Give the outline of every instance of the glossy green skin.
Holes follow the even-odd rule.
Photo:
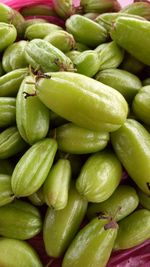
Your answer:
[[[30,41],[26,47],[25,52],[26,59],[31,66],[36,69],[40,69],[45,72],[51,71],[68,70],[73,70],[73,64],[69,58],[61,51],[48,42],[49,41],[39,39],[35,39],[31,41]]]
[[[23,35],[25,35],[25,32],[28,27],[34,24],[35,24],[39,23],[37,24],[42,23],[48,23],[48,21],[44,19],[40,18],[33,18],[25,20],[23,24],[22,25],[23,31]]]
[[[143,21],[138,19],[132,18],[119,17],[116,21],[111,30],[111,37],[114,41],[128,52],[137,59],[145,64],[150,66],[150,48],[149,44],[150,40],[150,23],[147,21]],[[141,35],[142,37],[142,42],[141,39]]]
[[[0,23],[0,52],[2,52],[4,50],[16,40],[17,34],[16,28],[12,25],[1,22]]]
[[[95,20],[98,15],[99,17],[99,13],[91,12],[87,13],[83,14],[85,15],[82,15],[92,20]]]
[[[89,50],[89,47],[81,43],[77,42],[76,42],[75,46],[75,50],[81,52],[86,51],[84,50]]]
[[[11,188],[11,176],[7,174],[0,174],[0,207],[1,207],[13,201],[14,199],[14,195]]]
[[[46,203],[49,207],[53,207],[56,210],[61,210],[65,208],[67,204],[68,200],[68,194],[70,186],[71,174],[71,165],[69,160],[65,159],[59,159],[53,166],[51,170],[44,183],[43,188],[43,195]]]
[[[27,41],[21,40],[23,41],[16,42],[9,46],[5,51],[3,55],[2,61],[3,67],[6,72],[9,72],[16,69],[23,68],[28,66],[28,64],[25,58],[25,53],[24,53],[26,45],[27,45]]]
[[[124,59],[121,65],[120,66],[121,69],[125,70],[134,74],[138,74],[144,69],[145,65],[141,62],[132,56],[128,53],[125,53]]]
[[[52,44],[54,46],[59,49],[63,52],[65,53],[73,49],[74,49],[75,45],[75,41],[73,35],[63,30],[58,30],[60,31],[56,30],[58,31],[53,31],[47,35],[44,39],[45,40]]]
[[[82,52],[76,57],[75,58],[73,62],[78,73],[82,74],[89,77],[93,77],[98,71],[100,66],[99,57],[97,52],[92,50],[89,50]]]
[[[84,11],[84,13],[92,12],[103,13],[108,11],[108,12],[112,10],[114,7],[114,0],[100,0],[102,1],[96,0],[81,0],[81,5]]]
[[[6,74],[1,77],[0,78],[0,97],[4,97],[11,96],[9,97],[16,96],[16,95],[19,89],[21,83],[23,79],[24,79],[28,72],[28,70],[27,68],[24,68],[20,69],[14,70]]]
[[[26,144],[20,135],[20,133],[18,131],[17,127],[13,126],[14,127],[10,127],[4,130],[0,133],[0,159],[6,159],[12,156],[17,154],[17,153],[22,151],[26,148]]]
[[[75,58],[79,56],[81,53],[80,51],[73,50],[68,52],[67,51],[66,56],[70,58],[73,63],[75,59]]]
[[[117,237],[114,248],[116,250],[124,249],[128,249],[138,245],[150,238],[150,211],[149,211],[145,209],[141,209],[136,211],[124,219],[120,222],[119,223],[119,228]]]
[[[119,184],[122,174],[122,169],[121,165],[119,161],[114,154],[110,151],[102,151],[94,154],[90,156],[84,164],[78,177],[76,181],[76,187],[79,193],[90,202],[102,202],[108,199],[113,193]]]
[[[36,252],[35,251],[27,242],[19,240],[5,238],[1,238],[0,241],[0,265],[3,266],[12,267],[16,267],[16,261],[17,263],[17,267],[27,267],[25,266],[32,267],[43,267],[43,266]],[[6,255],[9,255],[9,257],[4,256]]]
[[[109,216],[111,216],[117,221],[121,220],[127,216],[134,211],[137,207],[139,203],[139,199],[137,194],[134,188],[130,186],[126,185],[119,185],[115,191],[111,196],[111,197],[106,200],[106,201],[99,203],[94,203],[89,205],[87,213],[87,216],[90,220],[97,216],[98,213],[103,213]]]
[[[5,237],[17,239],[22,240],[30,239],[31,238],[38,234],[42,229],[42,222],[40,213],[38,209],[32,205],[24,201],[19,200],[15,200],[15,201],[2,207],[0,207],[0,235]]]
[[[22,82],[17,95],[16,102],[16,119],[17,127],[19,131],[20,134],[25,141],[30,144],[33,144],[42,139],[46,137],[47,134],[49,129],[50,119],[50,112],[48,108],[41,102],[37,96],[25,98],[24,93],[24,92],[29,93],[34,92],[35,88],[34,84],[28,84],[30,83],[34,83],[34,78],[30,76],[27,76]]]
[[[99,55],[99,59],[100,65],[99,70],[103,70],[111,68],[117,68],[121,63],[123,59],[124,55],[124,51],[113,41],[108,43],[102,44],[95,49],[95,51],[97,51]]]
[[[94,48],[107,40],[107,33],[106,29],[102,26],[91,20],[83,16],[79,15],[72,15],[71,17],[67,19],[66,24],[66,28],[68,32],[72,33],[76,41],[84,44],[90,47],[92,47]]]
[[[124,13],[137,15],[143,17],[148,20],[150,20],[150,4],[146,2],[136,2],[138,3],[133,3],[127,6],[120,10],[121,13]]]
[[[29,26],[28,26],[25,32],[25,38],[29,39],[27,40],[38,39],[36,38],[42,39],[48,35],[50,33],[57,30],[61,30],[63,29],[59,26],[51,23],[35,23],[37,24],[33,24]]]
[[[29,16],[46,15],[44,16],[48,15],[46,16],[56,15],[56,13],[54,11],[53,7],[42,4],[41,5],[35,4],[37,5],[24,7],[20,9],[20,12],[24,17]]]
[[[0,78],[3,74],[4,76],[5,71],[4,73],[4,70],[2,66],[2,62],[0,62]]]
[[[105,230],[104,227],[108,222],[108,220],[104,219],[95,218],[82,229],[79,232],[76,236],[74,240],[73,240],[66,253],[63,260],[62,267],[105,267],[110,257],[111,252],[116,238],[118,229],[116,228],[112,228]]]
[[[16,118],[16,99],[12,97],[0,97],[0,127],[7,127],[15,124]]]
[[[140,203],[143,207],[144,208],[150,210],[150,196],[147,195],[140,190],[138,190],[138,194]]]
[[[75,186],[72,186],[69,192],[69,197],[67,205],[63,210],[57,211],[56,211],[52,208],[48,208],[44,222],[43,231],[43,237],[46,251],[49,256],[56,257],[56,258],[62,256],[65,251],[74,237],[79,228],[82,221],[85,215],[87,208],[87,201],[82,198],[77,192],[74,187]]]
[[[149,187],[150,181],[150,136],[148,131],[144,128],[142,124],[133,119],[127,119],[124,125],[118,130],[114,133],[111,134],[111,142],[115,151],[116,154],[120,161],[123,165],[130,176],[141,190],[147,194],[150,195],[150,191]]]
[[[142,87],[142,84],[139,78],[133,74],[128,72],[124,70],[118,69],[109,69],[101,71],[96,75],[96,79],[101,82],[115,89],[121,93],[124,97],[128,103],[131,103],[134,97]]]
[[[145,86],[150,85],[150,78],[147,78],[142,81],[143,86]]]
[[[56,138],[58,145],[58,149],[65,152],[73,154],[85,154],[90,153],[97,152],[105,148],[108,143],[109,139],[109,133],[105,132],[96,132],[83,128],[79,127],[72,123],[68,123],[56,128]]]
[[[36,206],[41,206],[45,203],[43,193],[43,188],[41,187],[38,191],[29,196],[28,198],[33,205]]]
[[[1,174],[5,174],[12,175],[13,170],[14,168],[13,164],[10,160],[6,159],[8,160],[0,159],[0,172]]]
[[[53,2],[53,6],[56,13],[61,17],[65,19],[69,17],[73,14],[78,13],[79,9],[78,11],[78,7],[77,7],[73,4],[72,0],[57,0]]]
[[[148,85],[141,88],[141,89],[135,97],[133,101],[132,106],[133,111],[137,118],[141,120],[143,122],[149,125],[150,125],[150,85]]]
[[[103,131],[108,132],[114,131],[117,129],[125,122],[128,110],[127,103],[121,94],[112,88],[105,85],[95,80],[80,74],[68,72],[58,72],[56,73],[48,73],[51,77],[50,79],[44,78],[38,79],[36,85],[36,89],[37,95],[44,104],[57,114],[74,123],[81,127],[96,131]]]
[[[14,193],[17,197],[24,196],[28,196],[36,192],[41,186],[44,182],[47,176],[52,165],[57,148],[57,144],[55,140],[50,138],[46,138],[42,140],[37,142],[28,149],[17,163],[13,172],[11,181],[12,189]]]

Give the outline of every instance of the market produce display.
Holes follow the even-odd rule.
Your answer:
[[[137,1],[122,8],[116,0],[46,1],[42,3],[38,0],[19,4],[19,1],[7,1],[0,1],[0,266],[13,267],[127,267],[137,266],[138,259],[142,267],[150,267],[150,106],[150,3],[146,1]]]

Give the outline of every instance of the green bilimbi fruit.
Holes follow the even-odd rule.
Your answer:
[[[135,75],[124,70],[118,69],[105,69],[107,70],[100,71],[96,76],[96,80],[97,80],[119,91],[124,97],[128,103],[131,103],[134,97],[142,87],[142,84],[139,78]]]
[[[11,24],[7,24],[7,23],[0,22],[0,52],[4,51],[4,50],[16,40],[17,34],[16,28]]]
[[[25,17],[32,16],[38,16],[36,15],[47,16],[45,15],[49,16],[53,16],[53,15],[55,16],[56,14],[53,7],[51,6],[46,5],[42,4],[38,4],[31,6],[27,6],[23,7],[20,9],[20,13]]]
[[[82,15],[92,20],[95,20],[97,16],[98,18],[99,14],[100,13],[90,12],[88,13],[84,13],[86,14]]]
[[[118,130],[115,132],[111,134],[111,141],[116,154],[118,158],[123,165],[130,176],[134,181],[140,189],[148,195],[150,195],[150,137],[149,132],[145,129],[143,125],[133,119],[127,119],[123,126]]]
[[[146,195],[145,193],[140,190],[138,190],[138,194],[140,203],[144,208],[150,210],[150,196]]]
[[[4,159],[0,159],[0,172],[1,174],[5,174],[12,175],[12,174],[14,167],[13,163],[9,160],[7,159],[8,160]]]
[[[25,20],[23,24],[22,25],[23,30],[23,34],[25,34],[26,29],[30,26],[34,24],[44,23],[48,23],[48,21],[44,19],[40,18],[33,18]]]
[[[76,41],[75,48],[73,48],[77,51],[82,52],[86,50],[89,50],[89,47],[81,43],[77,42]]]
[[[116,250],[124,249],[128,249],[138,245],[150,238],[150,211],[149,211],[145,209],[140,209],[131,214],[127,217],[123,219],[123,220],[119,222],[119,228],[117,237],[114,248]]]
[[[76,57],[75,58],[73,62],[78,73],[82,74],[89,77],[93,77],[98,71],[100,66],[99,57],[97,52],[92,50],[89,50],[82,52]]]
[[[110,257],[117,234],[118,230],[117,224],[113,223],[114,225],[111,226],[108,219],[102,218],[104,219],[96,218],[95,218],[82,229],[80,230],[72,242],[67,251],[65,255],[62,263],[62,267],[105,267]]]
[[[68,123],[66,124],[61,126],[55,129],[55,134],[58,145],[58,149],[65,152],[73,154],[85,154],[90,153],[97,152],[103,149],[107,146],[109,139],[109,133],[107,132],[96,132],[83,128],[80,127],[72,123]]]
[[[123,59],[124,55],[124,51],[113,41],[112,42],[99,45],[95,50],[98,54],[99,56],[99,63],[100,65],[99,70],[103,70],[111,68],[117,68],[121,63]]]
[[[73,50],[68,52],[67,51],[66,56],[69,57],[72,62],[74,62],[74,61],[76,58],[77,57],[82,54],[81,53],[80,51]]]
[[[66,27],[67,31],[71,33],[74,37],[76,41],[84,44],[90,47],[92,47],[94,48],[100,44],[106,42],[108,33],[107,32],[105,28],[97,23],[83,16],[79,15],[72,15],[71,17],[67,19],[66,23]]]
[[[42,39],[48,35],[50,33],[54,31],[61,30],[63,29],[59,26],[51,23],[47,23],[47,22],[45,23],[36,23],[31,25],[26,28],[25,34],[25,38],[29,39],[27,40],[38,39],[36,38]]]
[[[145,64],[150,66],[150,48],[149,44],[150,40],[150,22],[141,20],[135,18],[119,17],[115,22],[111,29],[110,33],[111,37],[114,41],[128,52],[137,59]],[[141,39],[141,35],[142,37],[142,42]]]
[[[7,127],[15,124],[16,118],[16,99],[12,97],[0,97],[0,127]]]
[[[99,203],[93,203],[89,205],[87,213],[87,216],[90,220],[102,213],[103,214],[110,216],[113,218],[115,218],[116,221],[120,221],[121,220],[125,217],[127,216],[134,211],[137,207],[139,203],[139,199],[137,194],[134,188],[128,185],[119,185],[115,191],[111,196],[111,197],[106,200],[106,201]]]
[[[128,53],[125,53],[124,59],[121,65],[120,64],[120,68],[134,74],[138,74],[144,69],[145,65],[141,62]]]
[[[68,72],[58,72],[52,73],[52,72],[47,74],[46,78],[41,78],[37,79],[36,86],[36,91],[37,95],[43,103],[53,111],[62,117],[74,123],[79,126],[90,130],[97,131],[109,132],[114,131],[117,129],[125,122],[128,111],[127,103],[122,95],[114,89],[103,84],[93,79],[80,74]]]
[[[52,71],[66,70],[70,71],[75,69],[74,68],[73,64],[69,58],[61,51],[48,42],[49,41],[39,39],[35,39],[31,41],[30,41],[26,47],[25,52],[26,59],[31,66],[36,69],[40,69],[45,72]]]
[[[41,206],[45,203],[43,193],[43,188],[41,187],[40,189],[28,197],[28,198],[33,205],[37,206]]]
[[[57,211],[52,208],[48,208],[44,222],[43,231],[43,237],[46,251],[49,256],[56,257],[56,258],[62,256],[65,251],[68,247],[70,243],[73,239],[78,230],[83,219],[86,213],[87,207],[87,201],[80,196],[72,185],[69,192],[69,196],[67,205],[64,209],[60,210]]]
[[[9,97],[16,96],[22,81],[28,73],[28,69],[26,68],[22,68],[20,69],[14,70],[0,77],[0,97],[4,97],[11,96]]]
[[[27,267],[25,266],[31,267],[35,266],[36,267],[43,267],[43,266],[36,252],[35,251],[27,242],[19,240],[14,239],[2,238],[0,240],[0,266],[15,267],[17,263],[17,267]],[[4,255],[8,255],[8,251],[9,253],[9,257]]]
[[[58,30],[60,31],[56,30],[58,31],[53,31],[47,35],[44,39],[45,40],[52,44],[54,46],[59,49],[63,52],[65,53],[75,48],[75,41],[73,35],[63,30]]]
[[[16,69],[23,68],[28,66],[28,64],[25,58],[25,48],[28,42],[23,40],[15,43],[14,43],[8,47],[5,51],[3,55],[2,61],[3,67],[6,72],[9,72]]]
[[[37,142],[27,150],[21,158],[16,165],[12,175],[11,183],[12,185],[12,189],[14,193],[17,197],[26,196],[28,196],[36,192],[42,185],[47,177],[48,174],[53,163],[54,158],[57,148],[57,144],[55,140],[50,138],[46,138],[42,140]]]
[[[119,184],[121,179],[122,173],[122,168],[120,163],[116,156],[110,151],[102,151],[94,154],[90,156],[84,164],[78,177],[76,181],[76,187],[79,193],[86,199],[90,202],[102,202],[108,199],[113,193]]]
[[[26,98],[25,94],[29,94],[30,92],[35,91],[34,80],[35,79],[31,76],[27,76],[23,81],[21,84],[19,91],[17,95],[16,104],[16,120],[18,129],[20,134],[25,141],[30,144],[33,144],[38,141],[46,137],[47,134],[49,129],[50,119],[50,112],[48,108],[41,102],[37,96],[32,97],[28,97]]]
[[[150,3],[146,2],[136,2],[138,3],[133,3],[129,5],[128,5],[120,10],[121,14],[122,13],[137,15],[143,17],[148,20],[150,20]]]
[[[0,207],[5,205],[13,201],[15,196],[14,195],[12,191],[11,184],[11,176],[7,174],[3,174],[5,173],[1,174],[0,175]],[[1,172],[3,171],[4,172],[2,169]],[[1,160],[0,162],[1,164]]]
[[[53,166],[51,169],[49,174],[44,183],[43,188],[43,193],[46,204],[50,207],[52,207],[56,210],[60,210],[65,208],[67,204],[68,200],[68,194],[70,185],[71,175],[71,165],[68,159],[59,159]]]
[[[23,240],[29,239],[35,236],[36,235],[41,231],[42,227],[42,222],[40,213],[38,209],[32,205],[24,201],[18,200],[13,201],[15,202],[6,205],[2,207],[0,207],[0,235],[5,237]]]
[[[84,11],[84,13],[92,12],[103,13],[108,11],[108,12],[112,10],[112,8],[113,10],[116,3],[116,1],[114,0],[100,0],[102,1],[96,0],[97,1],[93,0],[81,0],[81,5]]]
[[[148,85],[141,88],[141,89],[135,97],[132,103],[132,107],[133,111],[137,118],[141,120],[143,122],[149,125],[150,125],[150,85]]]
[[[79,4],[75,4],[75,2],[71,0],[57,0],[53,2],[55,12],[61,17],[64,19],[65,19],[76,13],[79,13],[80,9],[80,5]]]
[[[22,138],[17,128],[18,127],[12,126],[14,127],[10,127],[4,130],[0,133],[0,159],[6,159],[22,151],[26,148],[26,144]]]

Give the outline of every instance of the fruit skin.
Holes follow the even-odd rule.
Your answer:
[[[16,120],[16,99],[12,97],[0,97],[0,127],[7,127],[15,124]]]
[[[5,205],[13,201],[15,196],[14,195],[12,191],[11,184],[11,175],[5,174],[0,174],[0,207]]]
[[[43,188],[41,187],[40,189],[28,197],[28,198],[33,205],[36,206],[41,206],[45,203],[43,193]]]
[[[36,86],[36,91],[37,95],[44,104],[54,112],[79,126],[90,130],[97,131],[111,132],[117,129],[125,122],[128,110],[128,106],[127,103],[122,95],[114,89],[103,84],[90,78],[80,74],[68,72],[58,72],[56,73],[47,73],[47,78],[41,78],[37,79]]]
[[[26,28],[25,34],[25,38],[29,39],[28,40],[36,39],[40,38],[38,39],[42,39],[44,38],[50,33],[57,30],[61,30],[63,29],[59,26],[51,23],[47,23],[46,21],[46,23],[42,22],[43,23],[37,23],[30,25]]]
[[[17,69],[10,72],[0,77],[0,97],[5,97],[10,96],[8,97],[16,96],[19,89],[21,83],[24,78],[28,73],[28,69],[26,68],[20,68],[22,69]]]
[[[23,240],[29,239],[33,237],[41,231],[42,227],[42,222],[40,213],[38,209],[32,205],[24,201],[19,200],[15,200],[15,201],[2,207],[0,207],[0,235],[5,237]]]
[[[131,14],[140,16],[148,20],[150,20],[150,4],[146,2],[136,2],[138,3],[133,3],[121,9],[120,12],[126,14]]]
[[[102,202],[108,199],[113,193],[119,184],[121,179],[122,173],[122,168],[120,163],[116,156],[110,151],[104,150],[102,151],[101,151],[91,155],[84,164],[76,181],[76,187],[79,193],[86,199],[90,202]]]
[[[96,132],[83,128],[80,127],[72,123],[67,123],[55,129],[55,134],[58,145],[58,149],[65,152],[73,154],[85,154],[90,153],[97,152],[105,148],[108,143],[109,139],[109,133],[107,132]]]
[[[28,196],[36,192],[41,186],[44,182],[47,176],[52,165],[57,148],[57,144],[55,140],[50,138],[46,138],[42,140],[37,142],[28,149],[17,163],[13,172],[11,181],[12,189],[16,197],[27,196]]]
[[[117,237],[114,248],[115,250],[126,249],[131,248],[140,244],[150,238],[150,211],[149,211],[145,209],[140,209],[131,214],[130,215],[119,222],[119,228]]]
[[[96,79],[101,82],[119,91],[124,97],[128,103],[131,103],[135,95],[138,93],[142,86],[142,84],[139,78],[135,75],[124,70],[120,69],[108,69],[106,70],[101,71],[96,75]]]
[[[138,19],[132,18],[118,17],[112,28],[110,33],[111,37],[114,41],[128,52],[137,59],[145,64],[150,66],[150,48],[149,44],[150,40],[150,23],[147,21],[143,21]],[[142,37],[142,42],[141,39],[141,35]]]
[[[55,11],[61,18],[65,19],[76,13],[78,13],[80,10],[80,6],[81,5],[77,4],[75,6],[74,1],[70,0],[53,0],[52,3],[53,1],[53,6]]]
[[[150,195],[150,187],[149,189],[150,181],[150,138],[149,133],[144,127],[144,126],[137,121],[133,119],[127,119],[123,126],[118,130],[116,132],[111,134],[111,142],[114,150],[118,158],[123,165],[126,170],[131,178],[132,178],[139,188],[148,195]]]
[[[101,13],[112,11],[114,7],[115,7],[116,1],[112,0],[106,0],[108,1],[103,0],[99,1],[100,0],[81,0],[81,5],[84,11],[84,13],[94,12]]]
[[[0,22],[0,52],[4,51],[4,50],[16,40],[17,34],[16,28],[12,25],[6,23]]]
[[[25,141],[31,145],[42,139],[46,137],[47,134],[49,129],[50,119],[50,112],[48,108],[44,106],[37,96],[25,98],[25,93],[29,93],[35,91],[34,81],[35,82],[33,77],[31,76],[26,76],[22,82],[17,95],[16,102],[16,119],[17,127],[19,131],[20,134]]]
[[[4,130],[0,133],[0,159],[6,159],[22,151],[26,148],[27,145],[26,144],[20,135],[20,133],[18,131],[17,127],[13,126],[14,127],[10,127]]]
[[[94,48],[100,44],[105,42],[107,39],[107,33],[106,29],[102,26],[91,20],[83,16],[75,14],[66,20],[66,27],[67,31],[73,35],[76,41],[84,44],[90,47],[92,47]]]
[[[56,211],[52,208],[48,208],[45,218],[43,228],[43,237],[46,251],[49,256],[56,257],[56,258],[62,256],[65,251],[74,237],[76,233],[79,228],[82,221],[86,213],[87,207],[87,201],[80,196],[76,190],[74,185],[72,183],[69,193],[69,197],[67,205],[64,209]]]
[[[129,53],[125,52],[124,59],[120,66],[118,67],[120,68],[136,75],[140,74],[144,68],[145,66],[144,64],[131,55]]]
[[[35,251],[27,242],[19,240],[14,239],[2,238],[0,240],[0,265],[3,266],[12,267],[16,267],[16,261],[17,263],[17,267],[27,267],[25,266],[32,267],[43,267],[43,266],[36,252]],[[4,256],[7,255],[8,255],[9,253],[9,257]]]
[[[143,207],[144,208],[150,210],[150,196],[146,195],[145,193],[140,190],[138,190],[138,194],[140,203]]]
[[[134,188],[128,185],[119,185],[115,191],[111,196],[111,197],[106,200],[106,201],[99,203],[91,203],[88,208],[87,212],[87,216],[90,220],[97,216],[97,214],[99,214],[103,213],[113,218],[117,221],[119,221],[123,219],[123,218],[127,216],[134,211],[137,207],[139,203],[139,199],[137,194]]]
[[[50,207],[52,207],[56,210],[61,210],[65,208],[67,204],[68,200],[68,194],[70,185],[71,175],[71,165],[69,160],[65,159],[59,159],[53,166],[49,174],[44,183],[43,188],[43,193],[46,204]]]
[[[108,219],[103,219],[95,218],[82,229],[79,231],[74,240],[73,240],[66,253],[63,260],[62,267],[104,267],[106,266],[110,256],[117,234],[118,230],[116,225],[115,228],[113,228],[105,229],[106,225],[110,223],[109,222]]]

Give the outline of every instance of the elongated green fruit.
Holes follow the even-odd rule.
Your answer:
[[[21,83],[24,78],[28,73],[28,69],[26,68],[22,68],[20,69],[14,70],[0,77],[0,97],[4,97],[8,96],[13,97],[11,96],[16,96],[19,89]]]
[[[119,184],[122,174],[122,170],[121,165],[119,161],[113,153],[109,151],[102,151],[96,153],[89,157],[87,161],[86,161],[81,169],[81,171],[76,181],[76,187],[79,193],[84,197],[90,202],[102,202],[108,199],[113,193]]]
[[[88,218],[91,219],[97,216],[99,216],[97,215],[103,213],[106,215],[110,216],[116,220],[117,221],[118,221],[129,215],[131,213],[136,209],[139,203],[139,199],[137,194],[134,188],[130,186],[126,185],[121,185],[117,187],[117,188],[110,198],[109,197],[106,201],[99,203],[91,203],[89,207],[87,213]]]
[[[48,208],[44,222],[43,231],[43,237],[46,251],[49,256],[56,257],[56,258],[62,256],[65,251],[74,237],[79,228],[82,221],[85,215],[87,208],[87,201],[80,196],[76,191],[74,186],[71,186],[71,188],[69,192],[69,197],[67,205],[64,209],[56,211],[52,208]]]
[[[132,14],[137,15],[143,17],[148,20],[150,19],[150,3],[148,2],[136,2],[138,3],[133,3],[129,5],[128,5],[120,10],[121,13]]]
[[[117,226],[114,228],[105,228],[109,222],[107,219],[103,219],[95,218],[82,229],[79,232],[76,236],[74,240],[73,240],[66,253],[63,260],[62,267],[104,267],[106,266],[110,256],[117,234],[118,229],[116,228]]]
[[[7,174],[0,174],[0,207],[5,205],[13,201],[14,199],[14,195],[12,191],[11,184],[11,176]]]
[[[96,0],[81,0],[81,5],[84,11],[84,13],[92,12],[103,13],[108,11],[108,12],[112,10],[114,7],[116,3],[116,1],[114,0],[100,0],[102,1]]]
[[[76,6],[72,0],[65,1],[67,0],[57,0],[53,2],[55,12],[61,17],[65,19],[69,17],[74,14],[79,12],[79,6],[80,8],[79,4],[76,4]]]
[[[150,211],[149,211],[145,209],[141,209],[136,211],[124,219],[120,222],[119,223],[119,228],[117,237],[114,248],[115,250],[126,249],[131,248],[140,244],[149,238],[150,238]]]
[[[71,165],[68,159],[59,159],[55,164],[50,171],[50,172],[44,183],[43,188],[43,193],[45,201],[48,206],[52,207],[56,210],[60,210],[65,208],[67,204],[68,200],[68,194],[70,185],[71,173]]]
[[[61,126],[55,129],[55,133],[57,142],[58,144],[58,148],[62,151],[74,154],[83,154],[97,152],[105,148],[109,140],[109,134],[106,132],[96,132],[83,128],[80,127],[72,123],[68,123],[66,124]]]
[[[114,131],[117,129],[125,122],[128,110],[127,103],[122,95],[114,89],[103,84],[90,78],[80,74],[71,73],[67,72],[61,72],[57,73],[47,73],[51,78],[42,78],[38,79],[36,85],[37,95],[44,104],[59,115],[81,127],[89,129],[95,131],[103,131],[108,132]]]
[[[12,267],[16,267],[16,260],[17,262],[17,267],[27,267],[25,266],[32,267],[43,267],[43,266],[36,252],[35,251],[27,242],[14,239],[2,238],[0,240],[0,265],[3,266]],[[9,253],[9,257],[7,257],[4,255],[8,255]]]
[[[12,189],[14,193],[17,197],[24,196],[28,196],[36,192],[41,186],[44,182],[47,176],[52,165],[57,148],[57,144],[55,140],[50,138],[46,138],[40,141],[39,141],[29,148],[21,158],[18,162],[13,172],[11,181],[12,187]]]
[[[124,60],[123,61],[119,67],[119,68],[127,71],[136,75],[140,74],[144,68],[145,66],[145,64],[138,60],[130,54],[126,52],[124,56]]]
[[[0,22],[0,52],[2,52],[4,50],[16,40],[17,34],[16,28],[12,25],[6,23]]]
[[[62,30],[62,28],[61,27],[51,23],[35,23],[37,24],[33,24],[28,27],[27,28],[25,32],[25,38],[29,39],[30,40],[39,38],[41,39],[45,37],[50,33],[57,30]]]
[[[34,82],[34,78],[30,76],[27,76],[22,82],[17,95],[16,104],[16,120],[18,129],[22,137],[27,143],[32,144],[46,137],[49,128],[50,120],[50,112],[48,108],[41,102],[37,96],[33,97],[30,97],[26,98],[25,95],[35,90]]]
[[[125,168],[130,176],[141,190],[147,194],[150,195],[150,137],[149,132],[145,129],[143,125],[133,119],[127,119],[124,125],[118,130],[116,132],[111,134],[111,141],[118,158]]]
[[[10,127],[4,130],[4,131],[0,133],[0,159],[6,159],[12,156],[17,154],[17,153],[22,151],[26,148],[26,144],[22,138],[21,137],[18,131],[17,127]]]
[[[111,38],[119,45],[123,48],[140,61],[144,63],[145,64],[150,66],[150,48],[149,44],[150,40],[150,22],[148,21],[143,21],[138,19],[132,18],[119,17],[113,25],[113,26],[111,30]],[[141,40],[141,35],[142,37],[142,43]]]
[[[145,193],[140,190],[138,190],[138,194],[140,203],[143,207],[144,208],[150,210],[150,196],[146,195]]]
[[[45,203],[43,193],[43,188],[41,187],[40,189],[28,197],[28,198],[33,205],[36,206],[41,206]]]
[[[35,4],[37,5],[30,6],[26,6],[21,8],[20,11],[20,13],[25,17],[32,16],[36,15],[34,16],[40,15],[45,16],[43,15],[51,16],[56,15],[56,14],[52,6],[48,6],[43,4]]]
[[[0,97],[0,127],[7,127],[15,124],[16,118],[16,99],[12,97]]]

